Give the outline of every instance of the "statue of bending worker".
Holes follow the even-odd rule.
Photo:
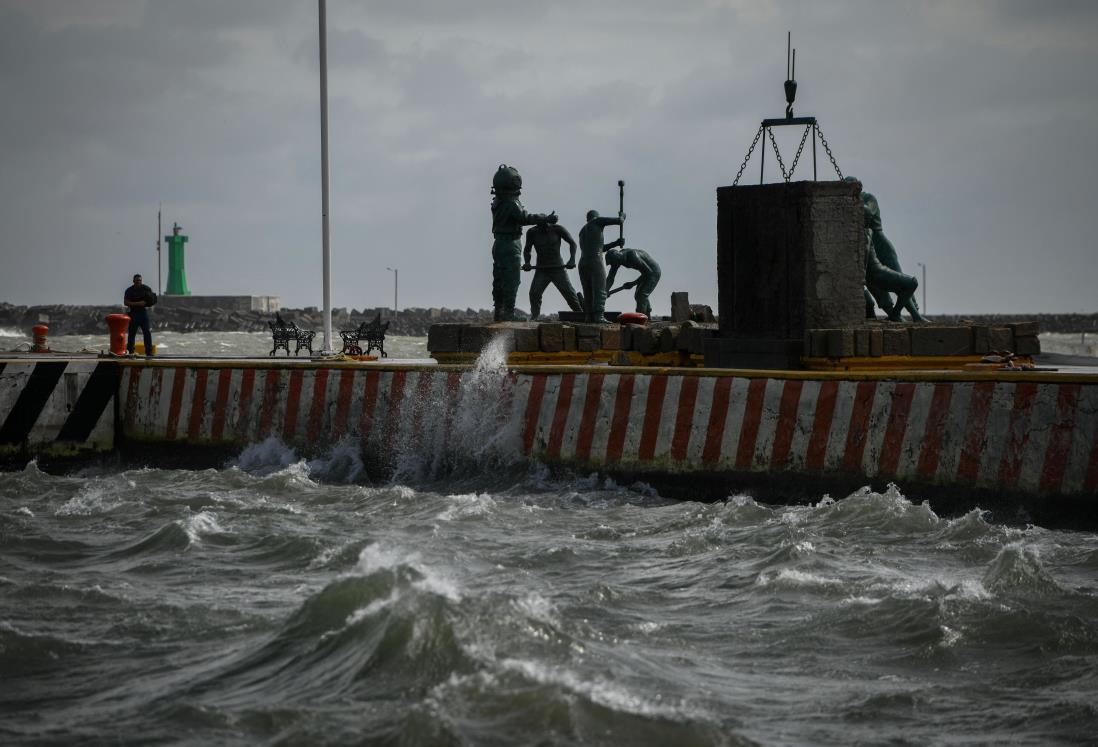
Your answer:
[[[925,322],[914,296],[918,283],[916,277],[903,273],[896,250],[883,231],[880,209],[876,196],[863,190],[861,194],[867,243],[865,288],[863,292],[865,297],[867,318],[875,317],[874,306],[880,307],[891,321],[902,321],[901,312],[906,309],[913,322]],[[845,181],[860,182],[856,177],[846,176]],[[890,294],[897,295],[894,303]]]
[[[514,321],[516,299],[521,277],[522,249],[520,241],[524,226],[538,224],[553,225],[557,223],[556,213],[544,214],[528,213],[518,199],[521,192],[522,180],[518,171],[511,166],[500,165],[493,179],[492,226],[494,241],[492,249],[493,261],[493,301],[495,321]]]
[[[605,260],[610,269],[607,279],[607,286],[612,286],[618,269],[624,267],[639,272],[639,277],[609,292],[611,293],[630,288],[636,288],[634,295],[636,311],[651,318],[652,311],[650,297],[661,277],[660,267],[647,251],[631,248],[611,249],[606,252]]]

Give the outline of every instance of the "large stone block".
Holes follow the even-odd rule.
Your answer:
[[[597,338],[587,337],[579,337],[576,342],[577,350],[581,352],[592,352],[598,349],[598,344],[599,342]]]
[[[973,340],[973,353],[979,355],[983,355],[990,352],[989,337],[989,328],[985,325],[977,325],[972,328]]]
[[[880,357],[883,353],[883,330],[879,327],[871,327],[869,330],[869,357]]]
[[[680,323],[691,320],[691,311],[688,292],[672,292],[671,297],[671,321]]]
[[[859,328],[854,330],[854,355],[857,357],[869,357],[869,345],[870,330],[867,328]]]
[[[973,351],[973,337],[972,328],[968,326],[936,326],[921,324],[910,327],[911,356],[952,356],[971,355]]]
[[[514,329],[515,347],[516,351],[521,352],[536,352],[540,350],[540,334],[537,325],[530,327],[518,327]]]
[[[631,334],[632,340],[632,348],[641,354],[648,355],[659,352],[658,330],[647,327],[635,326],[632,330]]]
[[[1039,354],[1041,351],[1039,339],[1037,336],[1014,337],[1014,348],[1013,352],[1018,355],[1023,355],[1030,356]]]
[[[449,323],[433,324],[429,327],[427,346],[429,352],[450,353],[460,352],[460,339],[462,324]]]
[[[460,342],[460,352],[469,353],[479,353],[491,340],[497,330],[493,329],[486,325],[463,325],[461,329]]]
[[[540,336],[540,348],[542,352],[554,353],[563,351],[564,347],[563,329],[563,325],[559,323],[542,323],[539,328]]]
[[[882,354],[888,356],[895,356],[897,355],[906,356],[911,354],[911,349],[909,331],[907,326],[890,326],[882,328]]]
[[[621,327],[617,325],[606,325],[601,328],[601,348],[607,350],[622,350],[621,341],[622,337],[621,332]]]
[[[1009,326],[1015,338],[1024,337],[1036,337],[1039,333],[1039,323],[1035,321],[1028,321],[1024,322],[1018,322],[1010,324]]]
[[[989,352],[1011,352],[1013,349],[1013,336],[1010,327],[990,327],[988,330],[988,340]]]
[[[807,329],[855,327],[865,319],[863,297],[865,242],[859,184],[844,182],[797,182],[765,185],[718,188],[717,247],[720,333],[724,337],[803,340]]]
[[[848,357],[853,357],[855,350],[854,329],[831,329],[827,330],[828,340],[828,356],[833,358]]]
[[[562,328],[562,342],[564,351],[573,351],[577,350],[577,336],[576,329],[569,325],[564,325]]]
[[[678,338],[681,332],[679,325],[672,325],[663,328],[660,332],[660,352],[672,352],[678,349]]]

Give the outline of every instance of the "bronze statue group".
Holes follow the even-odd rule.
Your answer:
[[[648,253],[638,249],[625,248],[623,238],[607,243],[604,239],[604,228],[615,225],[622,226],[626,218],[620,204],[617,217],[603,217],[595,210],[588,211],[585,224],[578,233],[579,260],[578,264],[582,293],[578,293],[570,282],[567,271],[576,268],[577,243],[566,228],[559,224],[556,213],[543,214],[527,212],[519,200],[523,179],[512,166],[501,165],[493,178],[492,224],[493,242],[493,295],[494,317],[495,321],[513,321],[518,319],[515,308],[522,271],[534,271],[530,289],[531,318],[536,320],[540,315],[543,292],[552,284],[557,288],[573,312],[582,312],[587,323],[605,323],[605,304],[608,296],[621,290],[635,288],[636,311],[651,317],[650,295],[660,279],[660,268]],[[639,277],[612,290],[608,290],[621,267],[638,271]],[[568,262],[564,261],[561,254],[561,242],[567,243],[570,251]],[[525,246],[521,243],[523,228],[533,226],[527,231]],[[611,269],[607,277],[607,264]]]
[[[589,210],[579,234],[579,274],[583,293],[576,292],[566,272],[576,268],[577,243],[555,214],[528,213],[519,200],[523,179],[513,166],[500,165],[493,179],[492,223],[493,243],[493,300],[495,321],[517,321],[515,305],[522,271],[534,271],[529,294],[531,319],[539,319],[544,291],[551,285],[555,286],[573,312],[583,313],[585,323],[604,323],[607,296],[633,287],[637,312],[651,317],[650,297],[660,278],[660,267],[646,251],[624,247],[623,237],[608,243],[604,241],[604,228],[623,225],[626,218],[621,201],[617,217],[603,217],[595,210]],[[914,297],[918,284],[914,276],[903,274],[895,248],[884,234],[878,202],[872,194],[862,191],[866,246],[865,286],[863,291],[867,318],[875,318],[877,306],[893,321],[901,321],[901,313],[906,309],[913,322],[925,322]],[[610,290],[620,268],[638,271],[638,278]],[[569,257],[566,263],[561,254],[562,241],[569,245]],[[521,240],[524,227],[530,226],[524,247]],[[857,177],[847,176],[846,181],[857,182]]]

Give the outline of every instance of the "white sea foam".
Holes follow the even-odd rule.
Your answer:
[[[443,597],[452,602],[458,602],[461,598],[460,588],[457,581],[444,572],[425,563],[420,553],[384,547],[377,542],[364,548],[360,553],[358,563],[353,573],[357,575],[369,575],[383,571],[395,571],[401,567],[413,568],[420,577],[410,585],[414,589]]]
[[[264,475],[280,470],[296,462],[297,458],[295,451],[286,445],[276,437],[270,437],[259,443],[249,444],[232,463],[233,466],[250,473]]]
[[[456,519],[479,516],[490,514],[497,508],[497,502],[487,493],[452,495],[446,498],[452,504],[435,517],[442,521],[452,521]]]
[[[331,447],[325,455],[312,460],[308,462],[308,471],[311,477],[329,482],[352,483],[357,482],[367,473],[362,461],[360,445],[352,439],[345,438]]]
[[[108,512],[122,503],[113,491],[108,490],[102,483],[93,481],[85,483],[75,495],[55,510],[54,516],[75,516],[99,514]]]
[[[224,533],[224,529],[220,526],[214,513],[203,510],[196,514],[187,517],[178,523],[183,528],[192,544],[198,544],[203,536]]]
[[[793,569],[783,569],[776,573],[762,573],[756,580],[756,585],[761,587],[774,586],[790,588],[840,588],[847,584],[843,580]]]
[[[29,507],[23,506],[17,509],[16,509],[15,513],[34,518],[34,513]]]

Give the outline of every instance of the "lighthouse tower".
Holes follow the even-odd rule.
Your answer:
[[[185,253],[184,244],[188,241],[188,237],[181,234],[181,228],[178,223],[174,223],[171,235],[165,237],[169,247],[169,274],[166,295],[191,296],[187,283],[185,271]]]

